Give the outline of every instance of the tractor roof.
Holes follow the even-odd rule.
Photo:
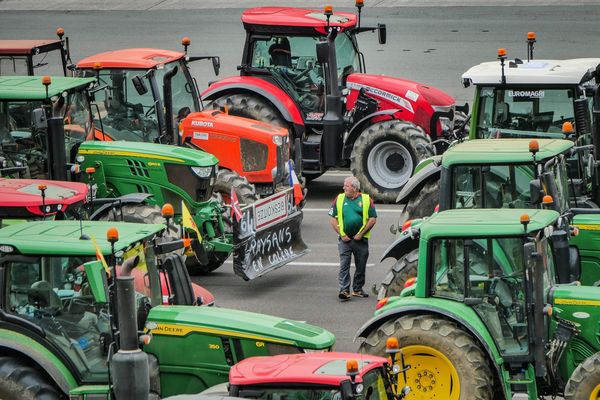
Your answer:
[[[0,79],[0,100],[43,100],[47,98],[46,92],[46,88],[42,83],[42,77],[38,76],[2,76]],[[51,77],[51,83],[48,87],[48,97],[56,96],[65,91],[78,90],[87,88],[93,86],[96,82],[94,78]]]
[[[359,362],[359,374],[356,381],[361,381],[363,374],[388,362],[386,358],[362,354],[335,352],[322,352],[320,353],[288,354],[266,357],[254,357],[245,359],[232,367],[230,371],[229,380],[230,384],[239,386],[248,385],[271,384],[275,383],[312,384],[339,386],[341,381],[349,379],[346,373],[346,361],[353,358]]]
[[[45,40],[0,40],[0,55],[34,55],[38,53],[48,52],[49,51],[62,48],[62,42],[58,39],[49,39]]]
[[[168,50],[149,48],[133,48],[131,49],[124,49],[105,52],[94,55],[83,59],[77,63],[77,68],[84,69],[93,68],[96,63],[100,63],[103,68],[146,69],[156,68],[160,66],[180,59],[186,55],[182,52],[172,51]]]
[[[524,85],[529,84],[551,84],[555,85],[568,84],[575,85],[590,80],[592,77],[591,73],[600,63],[600,58],[583,58],[579,59],[557,60],[541,60],[523,61],[522,64],[517,64],[512,61],[510,63],[513,67],[508,66],[510,61],[506,60],[504,69],[507,85],[518,84]],[[499,61],[485,62],[472,67],[462,75],[463,80],[468,79],[475,85],[482,85],[486,84],[497,85],[501,84],[501,65]]]
[[[111,227],[118,228],[119,238],[115,245],[115,251],[123,250],[136,243],[161,231],[165,226],[161,224],[144,224],[115,222],[93,221],[35,221],[16,225],[13,225],[0,229],[0,246],[11,246],[23,255],[57,255],[92,256],[96,254],[92,240],[84,240],[80,239],[82,232],[89,237],[93,237],[104,255],[111,255],[111,246],[106,237],[107,230]]]
[[[242,17],[242,22],[247,30],[255,30],[257,26],[274,26],[285,27],[292,31],[296,28],[314,28],[324,32],[324,30],[327,26],[327,20],[322,10],[285,7],[259,7],[249,9],[243,12]],[[353,28],[357,23],[357,19],[356,15],[352,13],[335,12],[330,18],[330,26],[338,26],[344,29]],[[277,32],[282,31],[282,28],[277,28]]]
[[[88,188],[86,184],[75,182],[70,182],[23,179],[14,179],[0,178],[0,218],[22,218],[25,216],[43,216],[42,204],[47,208],[46,215],[55,215],[59,206],[61,210],[66,209],[68,205],[84,200],[88,192]],[[42,201],[41,191],[38,185],[45,185],[45,197]]]
[[[532,139],[478,139],[476,140],[469,140],[451,147],[442,155],[442,165],[447,168],[454,165],[477,164],[475,165],[488,164],[525,163],[532,163],[533,159],[532,154],[529,150],[529,143]],[[536,154],[536,160],[544,160],[563,153],[567,151],[573,147],[573,142],[568,140],[554,139],[536,139],[539,145],[539,150]]]
[[[86,141],[81,143],[78,153],[82,155],[92,154],[100,156],[116,156],[147,159],[150,161],[160,161],[168,163],[189,165],[191,167],[203,167],[216,165],[218,162],[217,158],[211,154],[192,148],[180,146],[166,146],[162,144],[139,142],[117,141]]]
[[[538,231],[551,224],[560,216],[558,212],[551,210],[517,209],[455,209],[437,213],[424,221],[420,228],[421,239],[430,240],[437,237],[487,237],[518,236],[524,234],[524,228],[520,221],[520,217],[524,214],[529,215],[530,221],[527,226],[527,233]]]

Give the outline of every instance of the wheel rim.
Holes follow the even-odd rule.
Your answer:
[[[410,153],[406,147],[399,143],[394,141],[383,141],[374,146],[369,153],[367,160],[368,173],[373,181],[378,185],[385,188],[390,189],[398,188],[405,184],[412,174],[413,168],[413,161]]]
[[[592,391],[589,397],[589,400],[596,400],[600,399],[600,384],[598,384]]]
[[[405,363],[411,367],[407,372],[407,385],[411,387],[411,391],[406,399],[435,399],[458,400],[460,395],[460,383],[458,373],[451,361],[442,353],[432,347],[419,345],[403,347],[402,351],[404,355]]]

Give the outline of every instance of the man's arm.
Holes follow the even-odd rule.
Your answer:
[[[340,234],[339,227],[337,218],[335,217],[331,217],[330,220],[330,224],[334,230],[339,236]],[[345,242],[347,242],[351,240],[351,238],[346,235],[340,237]]]
[[[370,217],[372,218],[369,218],[364,228],[356,235],[354,237],[355,240],[362,240],[362,239],[366,233],[367,234],[372,228],[375,224],[376,222],[376,218],[374,217]]]

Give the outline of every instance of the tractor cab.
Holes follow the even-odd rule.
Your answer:
[[[560,215],[551,210],[496,209],[491,210],[445,210],[426,220],[413,234],[419,238],[418,277],[408,296],[387,298],[379,302],[375,316],[362,327],[357,336],[365,337],[360,350],[381,356],[381,342],[390,337],[397,337],[408,365],[415,366],[407,371],[409,381],[422,378],[424,371],[431,371],[435,384],[423,391],[415,390],[423,399],[432,397],[461,398],[510,399],[517,393],[528,393],[530,399],[561,392],[577,366],[600,350],[595,335],[598,316],[591,308],[600,293],[598,287],[580,286],[578,282],[559,284],[559,276],[578,277],[578,269],[559,259],[557,249],[564,248],[567,240],[562,230],[555,228]],[[591,374],[582,388],[598,385],[597,377]],[[585,312],[590,321],[580,319],[580,312]]]
[[[167,50],[144,48],[136,48],[104,52],[81,60],[77,65],[77,76],[98,78],[99,87],[104,89],[95,94],[103,121],[104,130],[95,132],[98,140],[120,140],[170,143],[176,139],[174,131],[167,131],[167,122],[172,130],[190,113],[202,110],[195,80],[190,75],[185,53]],[[166,83],[172,99],[172,117],[174,121],[167,121],[168,114],[164,112],[165,104],[164,89]],[[166,134],[170,139],[161,137]]]
[[[54,76],[67,76],[71,66],[71,62],[68,37],[63,37],[65,33],[63,28],[57,28],[56,33],[59,39],[33,40],[0,40],[0,76],[35,76],[51,75]]]
[[[60,77],[22,77],[10,76],[0,78],[0,152],[8,166],[27,166],[28,170],[23,177],[42,178],[49,178],[51,168],[58,168],[59,160],[48,160],[49,148],[61,148],[60,153],[66,154],[63,163],[74,164],[78,147],[88,137],[93,135],[94,127],[90,103],[89,90],[95,86],[95,80]],[[64,142],[57,143],[53,135],[48,135],[48,126],[50,119],[62,118],[64,122]],[[66,171],[60,171],[65,177]]]

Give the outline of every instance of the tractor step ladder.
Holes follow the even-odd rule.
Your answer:
[[[538,399],[538,395],[534,368],[532,364],[528,364],[527,369],[515,374],[512,374],[503,368],[504,379],[510,390],[509,396],[514,400],[534,400]]]

